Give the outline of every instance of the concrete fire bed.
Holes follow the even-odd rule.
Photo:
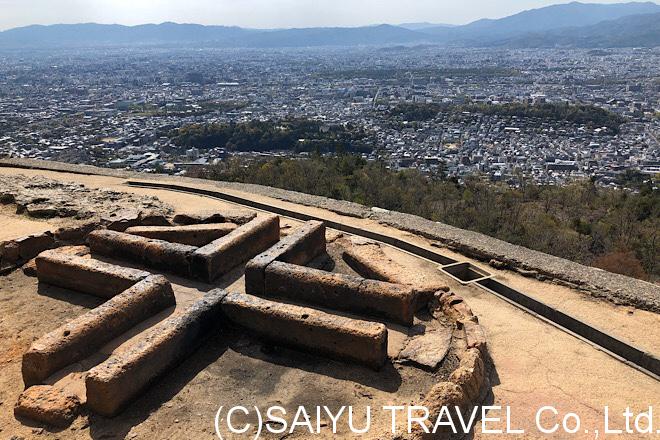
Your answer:
[[[425,402],[448,402],[467,407],[479,402],[487,384],[485,362],[488,358],[484,331],[462,298],[441,290],[431,296],[412,285],[363,278],[354,274],[325,271],[305,265],[320,265],[329,256],[324,222],[308,221],[280,241],[280,221],[277,215],[244,216],[234,218],[237,224],[212,223],[228,219],[210,215],[178,219],[187,226],[133,227],[124,232],[97,229],[87,236],[91,252],[211,283],[246,260],[245,293],[214,289],[197,302],[123,342],[103,361],[82,374],[84,399],[70,398],[58,384],[48,385],[50,379],[71,364],[84,360],[146,319],[176,305],[172,288],[166,277],[53,250],[44,252],[36,259],[37,277],[42,282],[106,298],[107,302],[41,337],[23,356],[23,378],[27,388],[17,402],[16,413],[50,424],[66,426],[83,406],[97,414],[113,418],[171,369],[188,357],[209,336],[218,331],[246,332],[261,340],[347,363],[346,368],[365,366],[381,374],[388,362],[420,367],[427,361],[428,371],[438,374],[439,365],[451,349],[453,360],[442,368],[456,368],[452,374],[441,372],[448,379],[430,389]],[[417,311],[425,314],[425,332],[413,327]],[[390,331],[383,322],[401,324],[388,347]],[[40,406],[51,398],[61,399],[62,405]],[[460,365],[453,364],[458,353]]]
[[[221,303],[226,294],[223,290],[217,289],[210,292],[183,312],[167,319],[143,333],[126,347],[89,371],[85,383],[86,387],[87,407],[98,414],[111,417],[117,414],[141,393],[149,385],[184,359],[197,348],[200,344],[220,322],[221,313],[220,309]]]
[[[144,320],[167,308],[175,305],[175,300],[171,285],[164,276],[153,275],[146,278],[98,307],[67,323],[36,341],[22,357],[22,372],[25,385],[29,386],[41,383],[54,373],[73,363],[77,362],[89,356],[106,343],[122,334]]]
[[[285,299],[308,305],[326,307],[331,309],[352,312],[366,316],[383,318],[407,326],[412,325],[417,306],[418,292],[411,286],[366,279],[361,277],[334,273],[310,268],[304,266],[316,257],[326,252],[325,227],[322,222],[311,221],[302,225],[291,234],[263,253],[250,260],[246,266],[245,279],[245,288],[247,293],[264,297]]]
[[[193,246],[126,233],[107,230],[94,231],[88,235],[89,246],[93,253],[120,259],[126,259],[145,266],[188,277],[193,277],[211,283],[238,265],[269,248],[279,240],[279,216],[266,215],[257,218],[225,234],[230,227],[220,228],[216,226],[211,229],[215,235],[222,235],[203,247]],[[187,229],[189,237],[201,234],[199,225]],[[170,236],[172,229],[159,229],[157,235]],[[153,230],[150,235],[145,227],[131,231],[154,236]]]
[[[265,338],[313,353],[341,360],[346,360],[365,365],[376,370],[381,369],[387,360],[387,329],[383,324],[357,320],[326,313],[315,309],[271,301],[247,294],[231,293],[222,301],[222,311],[229,320]]]

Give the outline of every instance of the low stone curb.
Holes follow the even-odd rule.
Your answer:
[[[490,358],[488,353],[485,332],[472,311],[462,298],[450,292],[438,292],[429,304],[429,311],[435,316],[442,314],[450,318],[459,329],[463,328],[465,347],[458,368],[452,372],[447,381],[440,382],[433,386],[427,393],[421,405],[428,409],[431,417],[426,424],[428,433],[418,426],[409,438],[416,440],[442,440],[463,438],[464,434],[454,434],[445,427],[433,433],[433,428],[437,420],[437,416],[443,407],[449,408],[453,415],[457,406],[464,416],[475,406],[479,405],[490,390],[490,382],[488,378],[490,367]]]

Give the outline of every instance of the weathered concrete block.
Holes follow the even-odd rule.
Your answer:
[[[266,251],[250,260],[246,266],[245,277],[246,293],[261,295],[265,294],[265,269],[271,262],[278,261],[300,265],[304,265],[319,255],[326,252],[325,225],[319,221],[309,221]]]
[[[415,311],[417,310],[417,302],[419,294],[412,286],[403,284],[397,284],[366,279],[361,283],[358,295],[367,299],[373,298],[374,303],[370,306],[375,312],[379,312],[383,316],[405,325],[412,325]]]
[[[165,277],[158,275],[151,275],[98,307],[67,323],[37,340],[23,356],[22,363],[22,372],[25,385],[30,386],[42,382],[54,373],[70,364],[81,360],[89,356],[102,346],[144,320],[167,308],[175,305],[175,298],[170,283]]]
[[[123,232],[129,227],[140,225],[140,212],[133,209],[124,209],[102,217],[102,223],[105,224],[108,229],[115,231]]]
[[[116,415],[151,383],[164,373],[172,368],[192,352],[218,323],[221,315],[221,303],[226,293],[219,288],[210,292],[201,300],[195,303],[183,313],[172,316],[144,333],[128,347],[113,355],[109,359],[90,370],[86,379],[86,387],[87,407],[99,414],[110,417]]]
[[[144,226],[127,228],[126,233],[139,236],[198,247],[203,246],[234,231],[238,226],[232,223],[222,223],[218,224],[208,224],[177,226]]]
[[[92,252],[121,259],[125,259],[140,263],[150,267],[175,273],[186,276],[190,276],[190,263],[192,255],[197,249],[196,247],[138,236],[126,233],[107,230],[93,231],[88,237],[88,242]]]
[[[466,351],[461,360],[458,368],[451,373],[449,380],[462,388],[465,394],[471,402],[476,403],[481,393],[481,389],[484,383],[485,377],[485,367],[481,352],[478,349],[474,348]]]
[[[96,260],[63,253],[56,249],[43,252],[36,259],[38,281],[104,298],[112,298],[150,275],[148,272],[106,263]]]
[[[326,307],[337,310],[343,310],[370,316],[382,317],[397,323],[412,325],[415,311],[417,293],[411,286],[394,284],[335,273],[279,262],[273,262],[266,268],[265,285],[265,295],[286,298],[296,301]]]
[[[188,277],[192,274],[190,267],[193,253],[197,250],[197,247],[174,243],[159,240],[147,239],[149,240],[145,247],[144,258],[143,263],[147,266],[157,269],[174,273]]]
[[[139,225],[144,226],[170,226],[171,224],[167,217],[163,213],[156,211],[144,211],[140,213]]]
[[[147,241],[145,238],[120,232],[109,230],[96,230],[89,234],[87,238],[87,242],[92,252],[102,255],[139,262],[144,262],[144,249]]]
[[[357,362],[379,370],[387,361],[387,329],[383,324],[357,320],[330,314],[314,309],[270,301],[255,296],[230,292],[223,301],[222,310],[228,319],[270,340],[333,358]]]
[[[214,211],[200,212],[192,214],[188,213],[178,214],[173,218],[173,222],[180,225],[204,224],[219,223],[233,223],[241,225],[245,224],[255,219],[257,215],[255,212],[242,210],[226,210],[222,211]]]
[[[263,215],[240,227],[229,234],[197,250],[193,255],[192,271],[195,276],[210,283],[236,266],[246,261],[269,248],[279,240],[279,216],[273,215]]]
[[[70,227],[63,227],[56,230],[54,234],[56,240],[63,242],[71,243],[80,244],[84,243],[87,236],[90,233],[101,226],[95,222],[90,222],[81,225]]]
[[[54,238],[51,233],[47,232],[42,234],[32,235],[14,240],[19,248],[19,259],[22,261],[27,261],[35,257],[43,251],[53,248],[55,244]]]
[[[470,321],[463,322],[466,341],[467,349],[475,348],[484,354],[487,346],[487,342],[485,333],[483,328],[480,324]]]
[[[42,423],[62,428],[69,426],[77,415],[81,405],[79,398],[75,395],[69,394],[59,389],[49,385],[35,386],[24,391],[19,397],[14,409],[15,416],[27,418]]]
[[[12,267],[16,265],[20,259],[20,250],[18,244],[13,241],[7,241],[3,242],[0,248],[0,268],[7,267]]]
[[[62,246],[57,248],[57,251],[61,253],[78,256],[84,256],[89,257],[89,249],[85,246]],[[32,259],[26,263],[22,267],[23,272],[26,276],[33,277],[37,277],[37,272],[36,259]]]

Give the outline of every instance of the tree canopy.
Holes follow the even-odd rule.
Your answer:
[[[564,186],[540,186],[526,182],[519,188],[486,182],[475,177],[462,184],[438,174],[429,176],[412,169],[397,171],[389,169],[381,162],[369,162],[355,155],[322,156],[314,155],[308,160],[283,159],[247,162],[240,159],[233,159],[205,171],[198,177],[259,184],[330,197],[417,215],[466,229],[477,231],[510,242],[585,264],[597,265],[608,270],[644,279],[660,279],[660,193],[648,179],[633,173],[621,177],[631,183],[633,191],[602,188],[587,180]]]

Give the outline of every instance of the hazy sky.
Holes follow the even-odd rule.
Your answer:
[[[438,23],[462,24],[481,18],[496,18],[508,15],[527,9],[558,3],[567,3],[569,0],[184,0],[0,0],[0,30],[32,24],[75,23],[86,22],[136,24],[169,21],[208,24],[235,25],[260,28],[330,26],[355,26],[368,24],[428,21]],[[615,3],[627,0],[600,0],[599,3]]]

